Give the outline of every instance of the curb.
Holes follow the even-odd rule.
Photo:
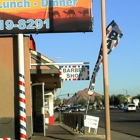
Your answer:
[[[76,130],[69,127],[63,124],[60,124],[61,126],[69,131],[75,135],[76,135],[80,138],[81,136],[81,138],[84,137],[82,138],[86,137],[84,138],[89,137],[102,139],[105,139],[105,135],[96,134],[95,136],[95,134],[91,134],[87,133],[84,134],[78,131],[76,131]]]
[[[78,135],[78,137],[85,138],[83,137],[87,138],[91,138],[92,136],[92,138],[105,139],[105,135],[99,135],[95,134],[97,135],[91,135],[85,134],[83,135]]]
[[[11,138],[5,138],[7,137],[3,138],[0,138],[0,140],[11,140]]]

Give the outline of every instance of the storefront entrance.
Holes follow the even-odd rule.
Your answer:
[[[44,90],[43,86],[45,85],[41,84],[38,84],[40,85],[33,85],[32,88],[32,118],[33,128],[33,132],[34,136],[36,134],[40,134],[45,135],[45,126],[44,119],[45,121],[44,117],[45,119],[44,108],[44,99],[43,94],[44,96]]]

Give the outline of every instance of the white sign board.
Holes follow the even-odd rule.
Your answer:
[[[89,80],[89,66],[79,65],[73,66],[69,65],[71,66],[60,66],[60,68],[59,75],[62,80],[66,81],[70,81],[83,80]]]
[[[99,118],[100,117],[89,116],[91,115],[85,115],[84,124],[85,127],[93,128],[97,129],[98,128]]]
[[[133,102],[137,107],[139,103],[139,99],[133,99]]]

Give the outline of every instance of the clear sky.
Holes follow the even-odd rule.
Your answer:
[[[116,48],[112,51],[108,57],[108,69],[109,91],[109,95],[116,94],[126,94],[126,89],[128,95],[135,95],[140,94],[140,33],[140,18],[139,20],[140,14],[140,0],[116,0],[110,1],[112,0],[106,0],[106,27],[113,19],[117,23],[121,30],[122,30],[123,36],[120,41]],[[101,0],[93,0],[93,10],[92,12],[94,17],[93,32],[82,33],[60,33],[58,34],[54,33],[50,33],[34,35],[33,36],[36,43],[36,47],[37,51],[50,58],[57,62],[90,62],[90,79],[97,60],[102,41],[101,18]],[[78,91],[89,87],[90,80],[85,81],[64,81],[62,90],[57,90],[57,95],[61,95],[69,93],[73,94]],[[102,66],[97,75],[95,83],[95,92],[104,95],[103,78],[103,71]],[[62,57],[60,59],[56,58],[58,56]]]

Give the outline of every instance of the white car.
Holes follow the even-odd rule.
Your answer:
[[[81,107],[80,106],[79,111],[86,111],[86,108],[85,107]]]
[[[136,108],[135,104],[128,104],[124,106],[124,112],[131,112],[129,111],[133,112],[136,112]]]

